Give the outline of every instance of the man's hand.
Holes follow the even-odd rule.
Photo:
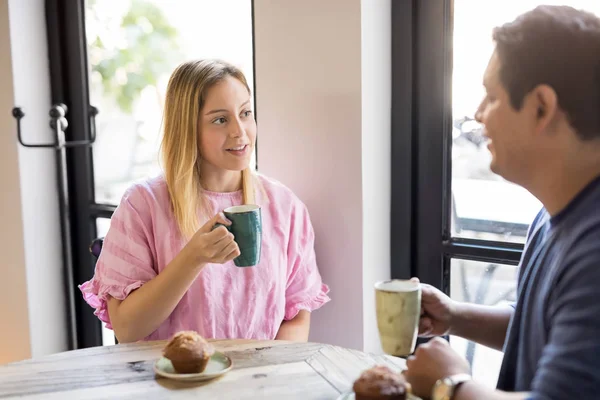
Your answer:
[[[451,323],[456,306],[454,301],[442,292],[431,285],[425,284],[421,284],[422,299],[421,316],[419,324],[419,336],[426,337],[439,336],[448,334],[451,328]],[[418,278],[413,278],[410,280],[418,282]]]
[[[414,355],[407,359],[407,369],[404,373],[408,381],[412,386],[414,393],[418,396],[427,398],[431,396],[432,389],[438,379],[441,379],[455,374],[470,373],[470,367],[466,359],[457,354],[444,339],[439,338],[435,338],[427,343],[419,346]]]
[[[502,350],[509,322],[514,310],[512,306],[486,306],[455,301],[439,290],[430,285],[421,283],[422,296],[421,307],[421,315],[419,323],[419,337],[431,337],[447,335],[455,335],[498,350]],[[411,278],[412,281],[419,282],[418,278]]]

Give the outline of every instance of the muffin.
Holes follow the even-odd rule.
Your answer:
[[[180,331],[172,337],[163,350],[163,356],[170,360],[177,373],[199,373],[204,371],[211,357],[214,353],[214,347],[197,333],[193,331]]]
[[[364,371],[354,383],[353,388],[356,400],[404,400],[408,398],[408,395],[411,391],[411,387],[403,375],[395,372],[385,366],[376,366],[372,368]]]

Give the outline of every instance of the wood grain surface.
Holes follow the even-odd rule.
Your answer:
[[[41,399],[47,400],[64,399],[88,400],[93,399],[235,399],[239,400],[252,399],[336,399],[341,393],[351,390],[353,382],[363,370],[377,364],[384,364],[398,371],[404,369],[404,359],[387,356],[376,356],[357,351],[324,344],[310,343],[296,343],[281,341],[211,340],[216,349],[228,355],[233,360],[233,369],[223,376],[209,382],[187,383],[167,379],[154,375],[153,366],[166,342],[162,341],[124,344],[65,352],[41,358],[0,366],[0,398]]]

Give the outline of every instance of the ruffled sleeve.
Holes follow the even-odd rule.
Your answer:
[[[105,322],[107,328],[112,329],[107,308],[107,300],[109,296],[122,301],[133,291],[152,279],[156,276],[155,265],[152,248],[151,232],[148,228],[151,224],[151,212],[141,193],[139,187],[134,186],[123,197],[119,205],[112,216],[109,231],[105,237],[101,253],[97,262],[93,278],[79,286],[85,300],[91,307],[95,309],[94,313],[101,321]]]
[[[302,310],[312,312],[331,300],[328,296],[329,288],[322,280],[316,261],[314,246],[314,232],[307,209],[302,203],[292,214],[290,237],[288,247],[289,270],[286,291],[286,297],[285,320],[291,320]]]

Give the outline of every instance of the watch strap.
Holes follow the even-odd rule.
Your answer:
[[[435,386],[445,388],[445,392],[440,399],[439,393],[436,398],[436,389],[434,389],[434,393],[432,393],[432,398],[435,400],[452,400],[457,389],[462,383],[469,381],[473,378],[468,374],[455,374],[438,380]]]
[[[472,379],[471,375],[467,374],[457,374],[445,378],[450,384],[452,388],[452,392],[449,400],[452,400],[457,389],[461,384],[471,380]]]

